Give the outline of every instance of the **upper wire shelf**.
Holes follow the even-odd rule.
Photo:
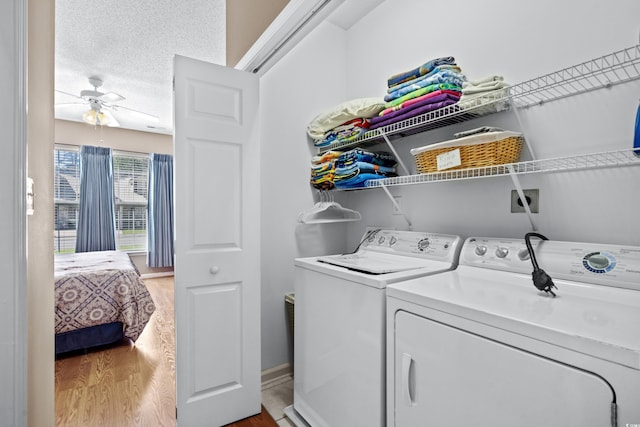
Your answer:
[[[517,175],[539,173],[545,173],[615,167],[640,165],[640,150],[629,149],[578,155],[538,160],[534,160],[486,167],[472,168],[431,173],[402,176],[367,181],[365,186],[369,188],[376,187],[417,184],[492,177],[513,174]]]
[[[352,141],[336,143],[316,149],[320,154],[330,150],[341,150],[352,147],[372,145],[381,142],[384,136],[405,136],[463,122],[481,116],[514,108],[524,108],[630,81],[640,79],[640,44],[625,49],[511,86],[507,91],[501,91],[474,99],[473,103],[455,104],[367,132]]]

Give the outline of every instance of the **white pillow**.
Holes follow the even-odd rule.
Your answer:
[[[370,118],[375,116],[384,109],[385,104],[383,98],[360,98],[344,102],[317,116],[308,124],[307,131],[310,137],[316,140],[322,139],[326,132],[350,120],[357,118]]]

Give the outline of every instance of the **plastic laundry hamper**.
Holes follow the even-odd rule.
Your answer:
[[[285,295],[285,305],[287,313],[287,317],[289,333],[290,334],[291,342],[292,344],[294,341],[294,319],[295,301],[295,297],[294,293],[290,293]]]

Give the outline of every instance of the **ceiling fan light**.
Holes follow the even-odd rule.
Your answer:
[[[92,109],[90,109],[90,110],[84,113],[83,116],[83,120],[87,123],[93,125],[95,125],[98,119],[96,111]]]
[[[97,119],[99,124],[102,125],[109,125],[109,120],[107,116],[102,112],[99,112],[97,115]]]

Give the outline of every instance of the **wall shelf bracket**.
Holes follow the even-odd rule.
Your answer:
[[[381,187],[389,198],[394,206],[398,213],[403,216],[408,225],[408,230],[412,230],[412,223],[410,219],[408,217],[402,210],[400,206],[395,199],[388,189],[387,186],[382,183],[381,182]]]
[[[394,146],[391,142],[387,135],[383,132],[381,130],[381,135],[386,143],[389,147],[395,157],[398,164],[404,173],[404,175],[410,175],[409,171],[405,164],[402,160]]]
[[[523,190],[517,174],[515,172],[513,165],[508,165],[509,174],[515,186],[519,197],[522,202],[526,214],[530,222],[532,231],[537,231],[537,228],[529,205],[526,201],[526,197]]]

